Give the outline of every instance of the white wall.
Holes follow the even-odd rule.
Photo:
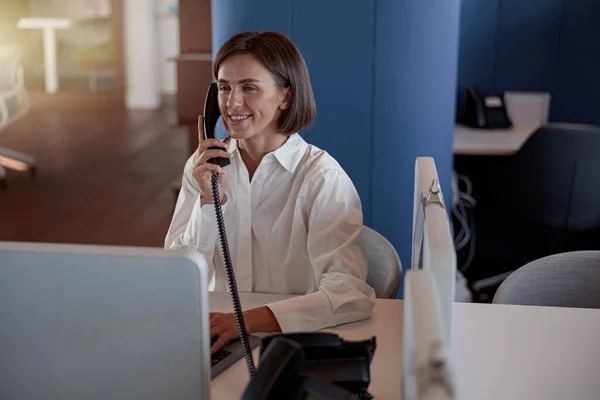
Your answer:
[[[179,39],[179,20],[178,15],[166,15],[170,6],[179,4],[177,0],[159,0],[158,5],[158,12],[162,15],[158,19],[159,43],[158,63],[160,68],[160,89],[162,94],[174,95],[177,91],[176,63],[172,61],[165,61],[170,57],[178,55],[180,46]]]
[[[75,21],[74,25],[69,29],[56,31],[56,36],[59,42],[63,42],[68,45],[79,47],[90,47],[103,45],[112,41],[113,36],[109,18],[112,13],[110,0],[28,0],[29,12],[29,17],[62,18],[68,18]],[[96,23],[78,23],[82,20],[91,19],[95,18]],[[58,55],[60,64],[61,55],[59,51]]]
[[[159,47],[155,45],[160,41],[157,27],[156,10],[154,0],[124,0],[124,39],[126,86],[126,106],[131,109],[137,109],[156,108],[160,107],[160,74],[158,62]]]
[[[29,6],[30,16],[35,17],[62,18],[70,18],[75,19],[96,16],[109,16],[111,13],[111,7],[110,0],[28,0]]]
[[[175,94],[177,90],[176,63],[166,59],[179,54],[179,20],[177,15],[166,15],[170,6],[178,5],[178,0],[123,0],[124,19],[124,53],[126,81],[126,103],[129,108],[153,108],[160,107],[160,94]],[[96,15],[106,16],[111,14],[110,0],[28,0],[31,17],[64,17],[76,19]]]
[[[177,16],[165,16],[170,5],[179,3],[175,0],[125,0],[124,12],[125,54],[127,87],[126,102],[128,108],[156,108],[160,106],[160,94],[175,94],[177,90],[176,69],[175,63],[166,59],[179,54],[179,21]]]

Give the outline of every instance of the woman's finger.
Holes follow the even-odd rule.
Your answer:
[[[224,150],[213,149],[211,150],[205,150],[197,159],[195,163],[196,165],[202,163],[206,162],[210,159],[219,157],[224,158],[230,158],[231,154]]]
[[[210,172],[212,175],[212,173],[216,173],[222,175],[224,174],[224,170],[218,165],[216,164],[207,163],[199,165],[193,169],[192,174],[194,177],[198,178],[202,177],[205,173]]]
[[[209,321],[210,329],[217,328],[224,325],[224,321],[223,318],[217,317],[215,317]]]
[[[202,115],[199,115],[198,117],[198,121],[197,125],[199,144],[199,148],[203,141],[205,141],[204,128],[204,120]]]
[[[199,153],[203,152],[209,148],[214,147],[220,147],[225,149],[227,148],[227,144],[215,138],[209,138],[211,139],[206,139],[199,143]]]
[[[211,353],[215,353],[217,351],[226,344],[226,338],[225,340],[224,336],[219,336],[219,337],[211,347]]]
[[[212,325],[211,323],[210,328],[210,337],[219,336],[223,333],[223,325]]]

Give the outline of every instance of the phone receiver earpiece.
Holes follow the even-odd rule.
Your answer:
[[[204,108],[204,129],[205,139],[215,138],[216,125],[221,114],[218,103],[218,88],[216,83],[211,83],[207,93]],[[209,163],[217,164],[222,168],[230,164],[230,159],[218,157],[208,160]],[[220,147],[214,146],[209,149],[223,149]]]

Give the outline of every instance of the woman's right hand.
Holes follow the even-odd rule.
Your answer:
[[[205,139],[204,130],[204,125],[203,116],[198,116],[198,136],[199,140],[198,155],[194,165],[192,174],[198,183],[200,188],[202,204],[213,204],[211,180],[214,173],[218,174],[219,178],[219,188],[220,200],[222,204],[225,195],[222,184],[222,176],[226,173],[219,165],[208,162],[208,160],[217,157],[230,158],[231,154],[227,152],[227,146],[231,138],[229,137],[223,141],[216,139]],[[211,147],[220,147],[223,149],[208,149]]]

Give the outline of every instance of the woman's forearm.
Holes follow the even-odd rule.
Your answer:
[[[250,333],[261,332],[281,332],[281,328],[273,312],[266,306],[255,308],[244,312],[244,319],[246,323],[248,332]]]

